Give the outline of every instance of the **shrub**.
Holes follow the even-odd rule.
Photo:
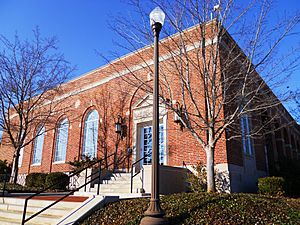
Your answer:
[[[284,190],[285,180],[281,177],[266,177],[264,178],[259,178],[258,181],[258,185],[259,193],[262,194],[276,196],[280,196],[284,195],[285,191]]]
[[[11,183],[6,183],[5,188],[5,190],[11,193],[29,193],[33,192],[33,193],[41,190],[41,188],[35,187],[21,186],[23,185]],[[0,183],[0,195],[1,193],[2,188],[3,190],[4,183]]]
[[[205,164],[201,163],[203,162],[198,162],[196,166],[193,166],[194,171],[195,169],[195,174],[193,173],[188,174],[187,181],[189,183],[189,187],[190,191],[195,192],[204,192],[207,190],[206,173],[206,169]]]
[[[0,160],[0,174],[4,174],[9,168],[7,161],[7,160],[2,161],[4,160]]]
[[[45,181],[47,174],[45,173],[31,173],[26,176],[26,186],[31,187],[44,188],[45,186]]]
[[[4,160],[0,160],[0,182],[4,182],[4,181],[6,177],[6,181],[9,181],[11,170],[11,169],[6,160],[2,161]]]
[[[6,182],[5,189],[7,191],[21,191],[25,188],[23,186],[19,184],[7,183]],[[2,191],[3,186],[4,188],[4,183],[0,183],[0,188]]]
[[[188,174],[187,181],[189,183],[189,187],[190,191],[195,192],[206,192],[207,190],[207,178],[206,165],[200,161],[195,165],[197,166],[193,166],[195,173]],[[215,169],[214,174],[215,172],[215,182],[216,190],[219,192],[228,192],[230,189],[229,173],[222,171],[217,170],[219,169]]]
[[[69,176],[62,172],[52,172],[54,173],[49,173],[46,177],[45,183],[46,187],[51,187],[49,186],[55,185],[50,189],[55,190],[66,190],[66,188],[69,184]]]

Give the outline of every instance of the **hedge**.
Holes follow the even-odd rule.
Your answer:
[[[26,176],[26,180],[25,182],[26,186],[31,187],[44,188],[45,186],[45,182],[47,174],[45,173],[31,173]]]
[[[284,178],[280,177],[267,177],[263,178],[259,178],[258,181],[258,185],[259,193],[262,194],[274,196],[281,196],[285,194],[285,182]]]
[[[53,173],[46,174],[48,173],[30,173],[26,178],[26,183],[25,183],[27,187],[36,187],[41,189],[52,186],[53,185],[57,183],[58,184],[54,186],[50,189],[53,190],[66,190],[67,187],[69,183],[69,179],[67,175],[61,172],[53,172]]]
[[[11,170],[11,169],[8,164],[6,160],[2,161],[4,160],[0,160],[0,182],[4,182],[5,178],[7,182],[8,181],[9,181]]]
[[[68,175],[67,175],[62,172],[52,172],[54,173],[49,173],[46,178],[45,185],[46,183],[46,187],[49,187],[55,184],[57,184],[50,189],[54,190],[66,190],[67,187],[69,183],[69,179]]]

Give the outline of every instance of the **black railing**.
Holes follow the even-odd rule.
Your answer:
[[[99,195],[101,179],[102,165],[102,161],[110,158],[116,154],[112,153],[105,158],[101,159],[98,160],[79,170],[69,175],[67,179],[69,180],[72,177],[78,175],[83,171],[85,170],[85,182],[81,186],[77,187],[73,190],[70,191],[49,205],[45,207],[39,211],[30,216],[30,217],[26,218],[26,213],[28,202],[28,201],[36,196],[37,196],[56,186],[66,181],[62,180],[26,198],[25,201],[22,219],[22,223],[21,224],[23,225],[30,220],[43,212],[51,207],[64,199],[72,194],[76,191],[82,188],[86,191],[86,186],[91,183],[97,179],[99,179],[99,183],[97,189],[97,195]],[[92,171],[88,177],[87,175],[87,171],[88,169],[93,167],[98,164],[98,171],[97,171],[93,173]],[[114,162],[106,166],[107,168],[111,165],[115,163]],[[93,176],[98,173],[98,176],[93,177]],[[88,178],[90,178],[89,180],[88,182]]]
[[[187,166],[188,165],[184,162],[186,161],[183,161],[182,166],[184,168],[188,169]]]
[[[141,161],[145,159],[145,157],[147,157],[151,154],[149,153],[145,155],[141,158],[135,162],[131,165],[131,181],[130,190],[132,194],[133,192],[133,178],[139,174],[142,169],[143,171],[143,168],[140,168],[140,170],[134,174],[133,173],[134,166],[140,162]],[[144,178],[143,176],[142,179],[142,183],[144,179]]]

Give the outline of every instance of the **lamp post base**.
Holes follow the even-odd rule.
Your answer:
[[[164,217],[165,213],[163,211],[160,207],[159,202],[159,200],[151,199],[150,201],[150,205],[146,212],[144,213],[145,217],[141,220],[140,225],[167,225],[168,223],[167,219],[165,218]]]
[[[141,220],[140,225],[168,225],[168,221],[163,217],[156,217],[150,216],[146,216]]]

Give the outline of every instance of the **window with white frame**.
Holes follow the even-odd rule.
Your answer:
[[[22,166],[23,156],[24,151],[24,147],[23,146],[20,150],[19,154],[18,163],[18,167],[21,167]]]
[[[92,158],[96,157],[97,147],[98,133],[99,115],[97,111],[95,110],[93,110],[89,112],[85,119],[84,125],[84,129],[83,148],[82,155],[84,156],[88,156]]]
[[[44,126],[40,126],[37,130],[36,137],[34,143],[34,148],[32,164],[39,164],[41,163],[44,140],[45,127]]]
[[[250,135],[251,127],[249,119],[249,117],[246,113],[244,116],[243,114],[240,121],[241,125],[241,129],[242,139],[244,153],[248,155],[252,155],[253,154],[253,150],[251,137]]]
[[[24,147],[22,147],[19,152],[18,165],[19,168],[20,166],[21,168],[23,159],[24,151]],[[24,131],[23,129],[21,137],[24,135]]]
[[[141,129],[141,151],[142,149],[141,155],[145,157],[143,161],[143,162],[145,165],[153,163],[152,162],[152,126],[146,126]],[[159,164],[164,164],[165,158],[165,140],[164,135],[165,137],[164,130],[164,126],[165,125],[161,124],[159,126]]]
[[[54,158],[54,162],[64,162],[66,157],[67,144],[68,140],[68,133],[69,123],[67,117],[59,122],[57,130],[56,143],[56,148]]]

